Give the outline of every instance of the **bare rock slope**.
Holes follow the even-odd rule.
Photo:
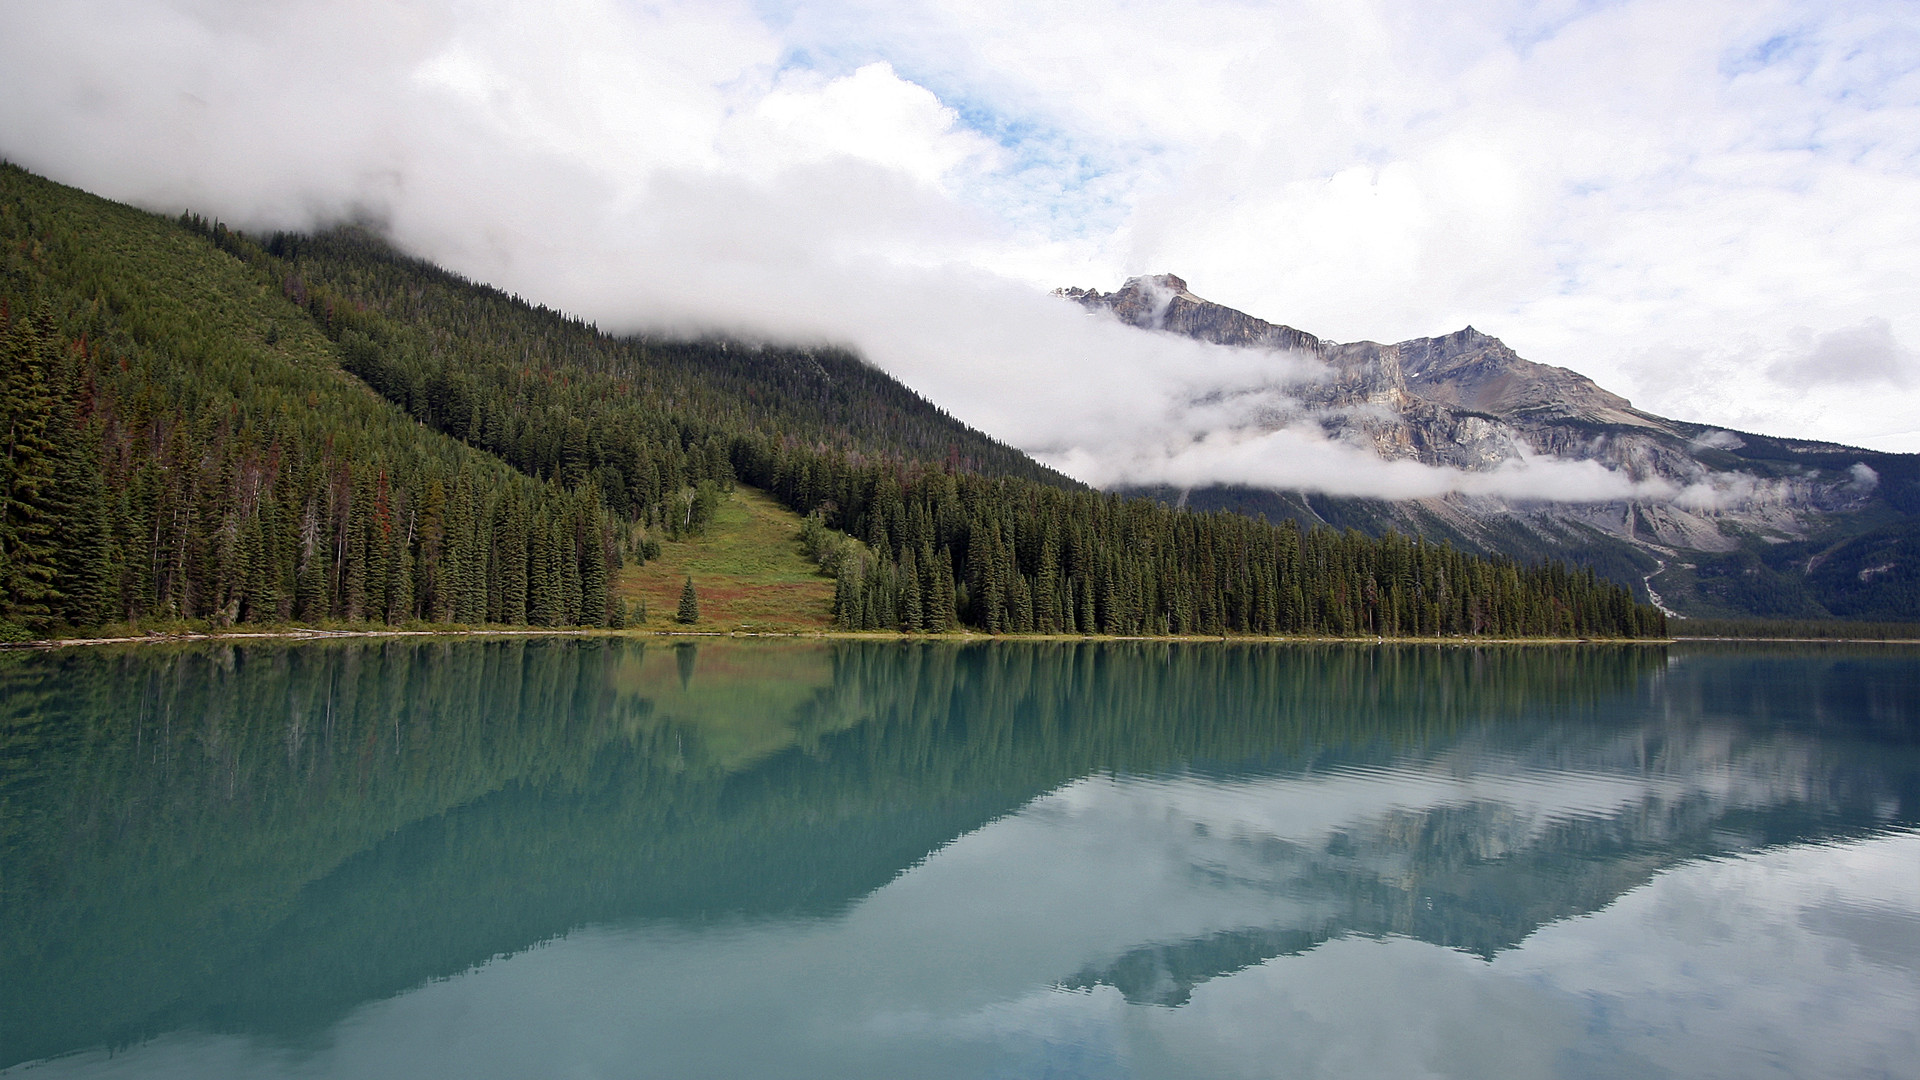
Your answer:
[[[1396,502],[1222,486],[1149,492],[1197,508],[1221,508],[1377,532],[1391,528],[1523,558],[1568,557],[1588,562],[1679,614],[1920,619],[1920,455],[1888,454],[1815,441],[1773,438],[1650,414],[1576,372],[1527,360],[1490,335],[1470,327],[1446,335],[1387,344],[1334,342],[1200,298],[1177,276],[1132,278],[1113,293],[1064,288],[1058,294],[1146,331],[1176,334],[1227,346],[1309,354],[1326,366],[1325,377],[1289,387],[1289,393],[1329,436],[1369,448],[1380,457],[1483,473],[1539,456],[1597,463],[1634,484],[1635,497],[1599,502],[1564,502],[1458,495]],[[1296,417],[1272,417],[1270,425],[1299,422]]]

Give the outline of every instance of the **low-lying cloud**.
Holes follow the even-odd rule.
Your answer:
[[[1419,499],[1458,494],[1521,501],[1590,502],[1672,497],[1678,490],[1662,481],[1637,482],[1592,461],[1573,461],[1547,457],[1517,457],[1491,470],[1474,471],[1427,465],[1409,459],[1385,460],[1370,450],[1327,437],[1303,426],[1263,432],[1228,431],[1205,434],[1182,445],[1118,447],[1106,453],[1078,446],[1060,454],[1043,456],[1050,464],[1088,481],[1108,485],[1170,485],[1183,488],[1222,484],[1388,499]]]

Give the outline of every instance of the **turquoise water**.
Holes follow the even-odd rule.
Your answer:
[[[1291,1077],[1920,1076],[1920,649],[1841,647],[1362,647],[1035,643],[935,644],[519,639],[93,649],[0,656],[0,1070],[29,1077]]]

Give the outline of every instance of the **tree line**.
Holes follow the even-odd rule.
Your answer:
[[[914,465],[862,464],[744,438],[737,445],[737,474],[809,516],[802,542],[836,578],[835,617],[844,628],[940,631],[963,625],[992,633],[1406,636],[1651,636],[1664,633],[1664,617],[1591,571],[1484,558],[1393,534],[1376,540],[1354,531],[1306,530],[1223,512],[1194,514],[1145,500]],[[858,544],[830,540],[829,525],[861,539]]]

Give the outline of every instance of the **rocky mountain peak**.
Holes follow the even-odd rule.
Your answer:
[[[1184,279],[1170,273],[1130,278],[1112,293],[1076,288],[1057,289],[1054,294],[1077,302],[1091,310],[1105,310],[1129,324],[1145,329],[1164,331],[1228,346],[1320,352],[1323,343],[1317,337],[1287,326],[1270,323],[1193,294]]]
[[[1120,292],[1131,290],[1159,291],[1180,296],[1195,302],[1205,303],[1200,298],[1190,293],[1185,280],[1171,273],[1131,277],[1125,281]]]
[[[1633,412],[1629,400],[1602,388],[1577,372],[1524,359],[1499,339],[1468,326],[1445,336],[1407,340],[1391,347],[1413,392],[1426,400],[1464,410],[1506,416],[1524,413],[1546,413],[1634,426],[1646,423],[1646,419]]]
[[[1618,478],[1646,485],[1647,497],[1627,493],[1612,501],[1463,492],[1416,500],[1344,499],[1221,483],[1184,489],[1177,497],[1194,509],[1233,509],[1301,521],[1447,537],[1470,549],[1533,558],[1570,553],[1608,562],[1608,571],[1637,584],[1654,602],[1707,614],[1911,614],[1891,590],[1872,583],[1911,564],[1904,552],[1920,549],[1920,517],[1909,516],[1920,498],[1920,456],[1880,455],[1836,445],[1741,435],[1643,412],[1574,370],[1526,360],[1501,340],[1474,327],[1388,344],[1366,341],[1336,343],[1208,301],[1172,273],[1129,278],[1116,292],[1062,288],[1056,294],[1136,327],[1232,347],[1305,353],[1326,366],[1316,377],[1293,379],[1303,366],[1275,358],[1284,408],[1263,397],[1263,410],[1221,422],[1255,432],[1315,423],[1328,439],[1374,451],[1381,458],[1473,473],[1521,472],[1532,458],[1592,462]],[[1245,387],[1223,384],[1212,400],[1228,400]]]

